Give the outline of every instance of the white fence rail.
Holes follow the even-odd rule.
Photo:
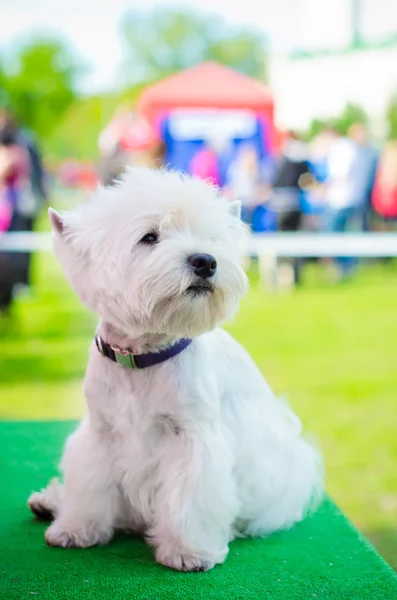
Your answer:
[[[347,256],[364,258],[397,257],[397,234],[379,233],[344,233],[334,234],[302,233],[296,234],[278,233],[267,235],[259,234],[250,236],[246,244],[246,251],[250,256],[272,255],[280,257],[328,257]]]
[[[0,234],[0,252],[24,252],[47,251],[51,250],[51,243],[50,234],[46,233],[20,232],[10,232],[6,233]]]
[[[247,238],[245,246],[246,254],[254,257],[258,256],[269,255],[281,257],[324,257],[347,256],[367,258],[374,257],[388,257],[397,256],[397,234],[391,233],[366,233],[356,234],[352,233],[334,234],[301,233],[297,234],[283,233],[274,233],[270,234],[253,234]],[[47,251],[51,250],[51,242],[49,233],[15,232],[0,234],[0,252],[24,252]]]

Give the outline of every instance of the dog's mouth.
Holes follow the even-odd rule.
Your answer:
[[[203,296],[214,292],[214,285],[209,282],[205,281],[199,282],[201,281],[197,281],[189,286],[186,291],[190,296],[194,297],[199,296]]]

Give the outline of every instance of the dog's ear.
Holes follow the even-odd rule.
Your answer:
[[[64,231],[64,222],[62,217],[57,211],[50,207],[48,210],[49,219],[53,230],[54,232],[59,234],[62,235]]]
[[[84,241],[84,237],[82,238],[80,234],[81,232],[81,214],[77,211],[61,214],[51,207],[48,210],[49,219],[52,227],[52,230],[58,240],[77,247]]]
[[[229,204],[229,210],[232,215],[239,219],[241,218],[241,201],[235,200],[237,201],[234,201]]]
[[[60,214],[50,207],[48,211],[49,218],[52,228],[52,246],[69,282],[85,304],[95,310],[97,289],[94,284],[90,260],[89,245],[87,232],[82,225],[81,213],[77,210]]]

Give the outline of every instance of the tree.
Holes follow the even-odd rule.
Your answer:
[[[313,119],[309,126],[307,130],[303,132],[302,137],[307,141],[308,141],[320,134],[327,126],[329,124],[325,121],[320,119]]]
[[[264,36],[249,29],[230,27],[222,18],[209,15],[199,15],[177,10],[156,9],[148,12],[135,11],[127,13],[122,24],[122,31],[125,43],[126,54],[124,74],[129,85],[153,81],[206,60],[215,60],[228,66],[233,67],[249,75],[264,79],[266,48]]]
[[[335,119],[334,123],[335,127],[341,134],[346,135],[351,125],[355,124],[353,123],[367,124],[369,119],[367,114],[362,107],[359,106],[352,103],[348,103],[345,108],[339,116]]]
[[[8,94],[6,90],[6,83],[7,79],[3,66],[3,64],[0,60],[0,108],[5,105],[7,104],[8,98]]]
[[[356,123],[364,124],[368,124],[369,119],[367,113],[358,105],[348,103],[339,116],[325,120],[323,119],[315,119],[311,122],[307,131],[303,135],[304,139],[309,140],[316,136],[325,129],[328,128],[338,131],[341,135],[347,135],[350,126]]]
[[[44,148],[54,159],[59,160],[69,156],[81,160],[96,160],[98,156],[98,136],[101,130],[108,124],[118,107],[134,105],[144,86],[135,86],[131,88],[127,88],[119,92],[97,95],[79,99],[70,107],[51,133],[44,141]],[[85,135],[80,135],[83,130]]]
[[[386,116],[387,123],[388,127],[388,138],[392,140],[397,140],[397,93],[392,97],[387,109]]]
[[[5,71],[2,83],[3,95],[8,106],[24,126],[30,128],[42,137],[47,136],[76,98],[75,88],[79,67],[66,46],[55,40],[37,40],[24,45],[17,54],[11,70]]]
[[[98,136],[103,127],[108,123],[120,103],[120,96],[116,94],[103,94],[80,99],[70,107],[51,133],[44,140],[43,148],[57,161],[66,158],[72,158],[80,160],[95,160],[98,156]]]

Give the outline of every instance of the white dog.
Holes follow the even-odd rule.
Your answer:
[[[314,448],[301,437],[300,421],[285,404],[276,399],[246,352],[225,332],[215,327],[235,313],[246,288],[246,277],[240,265],[239,242],[242,230],[238,203],[228,204],[211,185],[174,172],[131,169],[115,187],[97,190],[92,199],[77,210],[61,216],[50,209],[55,252],[73,288],[85,304],[100,315],[96,343],[92,344],[85,382],[87,414],[77,431],[68,438],[62,462],[63,485],[56,481],[29,498],[29,506],[37,516],[55,518],[45,535],[49,546],[82,547],[108,543],[117,528],[141,532],[153,547],[159,563],[181,571],[207,570],[226,559],[229,541],[238,536],[264,536],[300,521],[322,494],[322,465]]]

